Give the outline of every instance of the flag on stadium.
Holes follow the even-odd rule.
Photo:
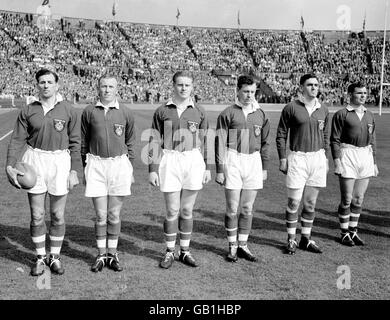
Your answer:
[[[238,10],[237,21],[239,27],[240,25],[240,10]]]
[[[44,0],[42,4],[42,6],[49,5],[49,0]]]
[[[363,23],[363,32],[365,32],[366,24],[366,11],[365,13]]]
[[[176,19],[179,19],[181,12],[180,14],[179,8],[177,8],[177,12]]]
[[[304,26],[304,20],[302,14],[301,16],[301,21],[300,22],[302,30]]]
[[[112,14],[115,18],[117,8],[117,4],[115,0],[114,0],[112,10]]]

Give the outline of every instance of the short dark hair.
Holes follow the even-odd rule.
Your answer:
[[[252,76],[248,75],[242,75],[238,77],[237,84],[237,89],[239,89],[239,90],[245,85],[251,85],[256,84],[256,82]]]
[[[117,75],[116,75],[112,73],[106,73],[102,74],[98,79],[98,83],[97,81],[98,86],[99,86],[102,79],[112,79],[112,78],[116,80],[118,83]]]
[[[301,76],[300,81],[300,85],[304,85],[305,82],[309,79],[315,78],[318,82],[318,77],[313,73],[306,73],[308,74],[303,74],[305,75]]]
[[[193,81],[194,81],[194,77],[192,73],[191,72],[186,70],[181,70],[183,71],[178,71],[173,75],[172,79],[173,83],[176,83],[177,78],[180,77],[185,77],[189,78]]]
[[[359,81],[357,82],[352,83],[348,86],[347,91],[349,94],[353,94],[356,88],[362,88],[367,86],[363,83],[364,82]]]
[[[54,76],[55,80],[56,84],[57,83],[59,78],[57,74],[57,73],[54,72],[54,71],[44,68],[42,69],[41,69],[36,73],[35,78],[37,82],[39,82],[39,78],[44,75],[52,74]]]

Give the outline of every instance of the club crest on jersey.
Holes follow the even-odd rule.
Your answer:
[[[124,125],[118,124],[114,124],[114,131],[116,135],[120,137],[121,136],[123,135],[124,127]]]
[[[324,128],[324,120],[318,120],[319,128],[319,130],[323,130]]]
[[[254,133],[255,137],[256,137],[260,136],[262,127],[258,125],[253,125],[254,129]]]
[[[188,129],[189,129],[191,133],[195,133],[197,131],[197,127],[198,123],[196,122],[191,121],[187,121],[188,125]]]
[[[368,133],[371,134],[373,133],[373,125],[372,124],[368,124]]]
[[[67,121],[58,119],[53,119],[54,125],[55,130],[59,132],[63,131],[63,130],[65,126],[65,122]]]

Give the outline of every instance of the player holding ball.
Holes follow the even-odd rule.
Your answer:
[[[32,188],[27,190],[31,215],[30,232],[36,251],[37,259],[31,269],[31,276],[37,276],[43,274],[47,263],[52,273],[61,275],[65,272],[60,259],[60,253],[65,233],[64,214],[68,191],[79,183],[76,169],[81,167],[80,154],[80,119],[71,103],[64,101],[59,93],[58,75],[54,71],[47,69],[40,69],[35,76],[37,81],[38,99],[22,108],[17,118],[13,133],[8,148],[6,167],[7,177],[11,184],[17,188],[22,188],[18,180],[18,176],[24,173],[15,167],[23,149],[28,144],[21,161],[33,167],[37,176],[36,184]],[[51,218],[49,234],[50,238],[50,255],[48,261],[46,255],[46,245],[45,200],[48,193],[50,201],[50,214]]]

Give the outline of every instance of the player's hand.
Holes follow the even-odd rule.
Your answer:
[[[158,187],[160,186],[158,173],[156,172],[150,172],[149,175],[149,183],[154,186]]]
[[[341,161],[339,158],[335,158],[337,159],[334,159],[334,173],[335,175],[339,175],[340,176],[342,172],[342,168]]]
[[[211,174],[210,170],[207,170],[204,172],[203,179],[202,183],[205,184],[206,184],[211,181]]]
[[[284,159],[280,159],[280,162],[279,169],[283,174],[287,174],[288,168],[288,163],[286,158],[282,158]]]
[[[9,166],[6,167],[6,172],[9,182],[15,187],[19,189],[21,189],[21,187],[17,179],[17,175],[19,175],[23,176],[24,174],[24,173],[9,165]]]
[[[77,175],[77,171],[73,170],[71,170],[68,177],[68,189],[71,190],[77,185],[79,184],[79,180]]]
[[[135,182],[134,175],[135,174],[132,174],[131,179],[131,183],[133,184]]]
[[[267,170],[263,170],[262,172],[263,176],[263,181],[267,180]]]
[[[374,176],[378,176],[379,174],[379,170],[376,163],[375,165],[374,163]]]
[[[327,175],[329,171],[329,161],[330,160],[326,159],[326,171]]]
[[[222,186],[223,186],[225,182],[225,178],[224,173],[217,173],[215,180],[216,183]]]

